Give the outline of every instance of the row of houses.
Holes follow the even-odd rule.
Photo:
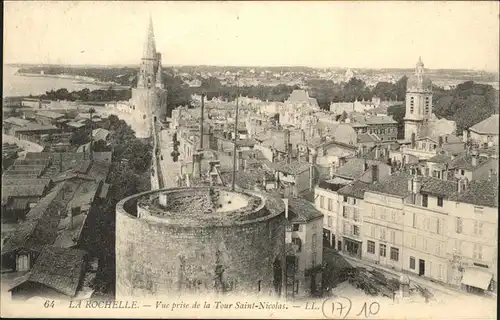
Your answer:
[[[12,273],[17,276],[10,288],[13,299],[30,299],[41,294],[45,297],[64,298],[89,298],[93,291],[92,282],[95,277],[98,261],[91,257],[88,253],[93,245],[91,240],[95,222],[99,213],[97,209],[106,198],[110,186],[106,182],[111,162],[111,152],[95,152],[90,160],[89,153],[28,152],[23,159],[17,159],[14,163],[2,176],[2,225],[7,224],[10,228],[6,230],[2,227],[2,273]]]
[[[453,164],[445,174],[437,175],[421,169],[425,164],[406,166],[404,170],[394,171],[384,162],[362,159],[353,159],[333,173],[331,177],[320,182],[315,189],[315,205],[324,215],[324,240],[327,245],[360,259],[364,259],[397,270],[402,270],[455,286],[464,285],[466,289],[496,290],[497,272],[496,246],[498,219],[497,162],[488,169],[486,175],[470,180],[467,174],[457,174]],[[495,159],[484,159],[485,163],[495,163]],[[466,154],[456,158],[455,163],[460,162]],[[477,279],[471,280],[473,274]]]

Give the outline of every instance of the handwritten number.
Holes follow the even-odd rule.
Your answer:
[[[374,302],[370,303],[369,307],[368,307],[366,302],[365,301],[361,310],[357,315],[358,316],[360,316],[364,311],[364,317],[367,318],[368,316],[377,315],[380,310],[380,305],[378,302]],[[367,315],[367,310],[369,313],[369,315]]]
[[[366,302],[363,304],[363,306],[361,310],[356,316],[360,316],[363,312],[364,310],[364,315],[365,319],[367,317],[366,310],[367,305]]]

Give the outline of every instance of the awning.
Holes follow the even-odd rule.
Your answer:
[[[484,269],[478,268],[466,268],[461,281],[462,284],[482,289],[487,290],[490,284],[492,278],[492,274]]]

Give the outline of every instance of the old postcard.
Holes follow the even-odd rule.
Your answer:
[[[6,1],[4,6],[1,249],[1,313],[2,317],[131,318],[444,319],[496,319],[497,305],[499,94],[499,2],[388,2],[334,1],[274,2]]]

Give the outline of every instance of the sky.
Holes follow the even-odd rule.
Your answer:
[[[66,1],[5,1],[4,6],[4,63],[67,64],[117,65],[122,64],[139,64],[142,55],[150,14],[153,20],[157,49],[162,55],[163,65],[291,66],[369,68],[413,68],[420,55],[427,69],[471,69],[499,71],[499,3],[495,1],[479,2],[312,2],[144,2],[122,1],[118,2]]]

